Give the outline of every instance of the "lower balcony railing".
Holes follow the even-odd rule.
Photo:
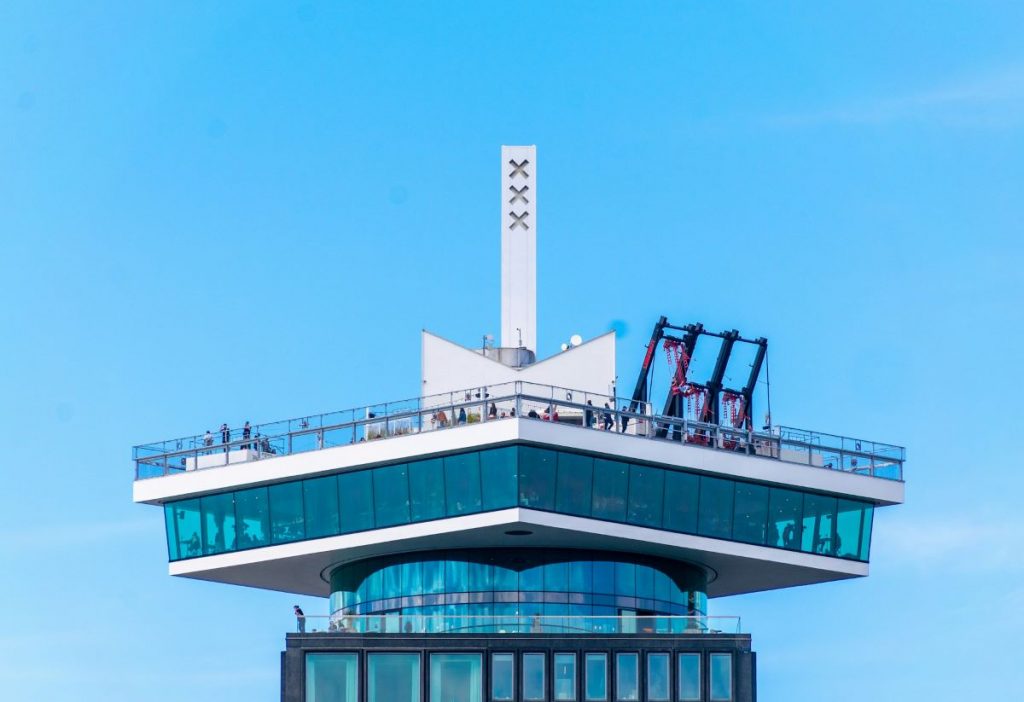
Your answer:
[[[480,634],[499,635],[522,634],[588,635],[666,635],[737,634],[741,633],[739,616],[626,616],[520,615],[426,615],[395,613],[382,613],[371,615],[304,616],[296,619],[297,633],[362,634]]]

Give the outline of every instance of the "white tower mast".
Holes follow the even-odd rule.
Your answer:
[[[536,322],[536,246],[537,224],[537,175],[536,146],[502,146],[501,153],[502,170],[501,193],[502,253],[501,296],[501,346],[508,348],[523,347],[537,353]]]

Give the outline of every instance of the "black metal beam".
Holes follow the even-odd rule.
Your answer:
[[[711,376],[707,383],[708,397],[705,406],[705,417],[700,417],[701,421],[709,421],[716,425],[720,423],[720,394],[722,390],[724,375],[728,365],[728,361],[735,342],[741,338],[737,329],[714,336],[722,337],[722,344]]]

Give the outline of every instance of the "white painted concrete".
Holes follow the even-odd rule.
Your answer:
[[[276,482],[330,472],[519,440],[607,455],[612,458],[648,462],[729,477],[735,477],[859,498],[883,505],[903,503],[905,485],[901,482],[785,462],[769,458],[754,456],[531,419],[508,418],[428,432],[195,471],[136,481],[133,485],[134,501],[158,504],[170,500],[223,490]]]
[[[512,368],[484,356],[476,350],[471,350],[424,330],[421,337],[422,348],[421,352],[422,396],[426,397],[518,381],[578,390],[609,396],[614,394],[616,341],[614,332],[609,332],[585,343],[523,368]]]
[[[537,228],[537,155],[535,146],[501,146],[501,296],[501,347],[524,347],[534,351],[538,349],[536,331],[536,250]]]

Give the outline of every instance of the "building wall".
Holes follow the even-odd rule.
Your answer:
[[[282,702],[306,702],[306,655],[310,653],[351,652],[359,656],[360,679],[359,702],[384,702],[367,698],[366,654],[377,652],[401,652],[418,653],[421,657],[420,702],[432,702],[429,693],[429,653],[480,653],[483,659],[482,700],[490,701],[490,662],[492,653],[511,653],[515,654],[517,685],[515,700],[520,702],[522,698],[520,674],[523,653],[546,653],[546,675],[547,699],[552,700],[552,660],[555,653],[576,653],[577,699],[582,701],[583,667],[584,655],[589,652],[603,652],[609,655],[609,702],[615,702],[615,653],[639,653],[640,671],[640,693],[638,702],[646,702],[646,661],[649,653],[671,653],[671,699],[676,700],[676,660],[679,653],[698,653],[701,661],[701,702],[710,702],[709,677],[709,660],[712,653],[732,654],[732,694],[730,702],[756,702],[756,655],[751,649],[750,635],[703,634],[692,636],[594,636],[564,637],[553,635],[490,636],[486,635],[435,635],[423,636],[378,634],[374,635],[307,633],[288,635],[282,658]]]

